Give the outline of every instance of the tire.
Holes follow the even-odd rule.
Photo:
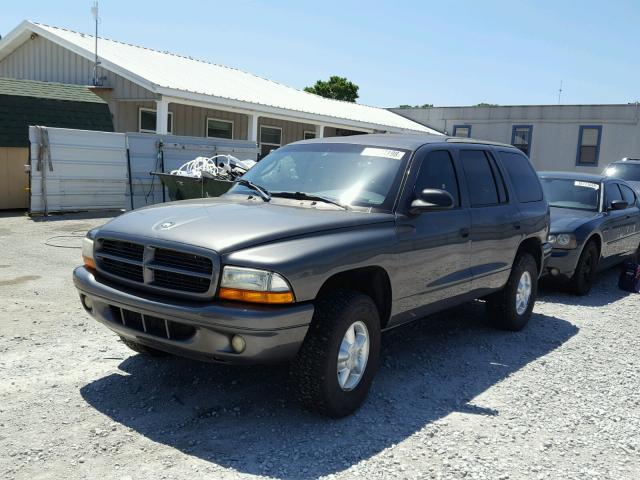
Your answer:
[[[534,306],[538,287],[538,267],[532,254],[524,253],[516,257],[507,283],[502,290],[486,298],[490,321],[497,328],[512,331],[519,331],[528,323]],[[518,305],[518,298],[522,300]]]
[[[588,294],[591,289],[597,270],[599,258],[598,246],[593,241],[589,241],[581,253],[575,272],[569,282],[569,287],[572,293],[582,296]]]
[[[296,398],[305,408],[333,418],[339,418],[349,415],[359,408],[366,398],[379,363],[381,334],[379,314],[376,305],[369,296],[352,291],[340,290],[316,301],[314,314],[309,330],[301,347],[290,368],[290,379],[293,392]],[[368,334],[368,356],[358,380],[357,368],[353,368],[354,376],[345,376],[345,370],[341,369],[344,389],[338,377],[338,354],[346,339],[345,335],[350,328],[357,330],[359,340],[353,340],[353,345],[363,344],[361,338],[364,333]],[[356,350],[342,364],[364,358],[361,351]]]
[[[151,356],[157,357],[161,357],[168,356],[169,353],[150,347],[128,340],[123,337],[119,337],[122,343],[132,350],[138,353]]]

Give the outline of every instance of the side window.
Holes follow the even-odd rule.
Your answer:
[[[541,201],[543,198],[543,194],[538,177],[526,157],[518,153],[512,152],[500,152],[499,154],[502,160],[502,163],[510,178],[518,200],[523,203]]]
[[[459,206],[459,191],[457,179],[451,156],[447,150],[429,152],[423,160],[418,174],[414,188],[414,192],[418,193],[425,189],[430,188],[445,190],[451,194],[454,199],[454,205]]]
[[[617,184],[613,183],[605,184],[605,208],[609,208],[612,202],[616,200],[623,200],[622,195],[619,188]]]
[[[629,206],[631,207],[636,205],[636,196],[632,189],[625,185],[619,184],[620,189],[624,200],[628,202]]]
[[[463,167],[465,176],[469,190],[470,199],[472,207],[478,206],[495,205],[499,203],[498,191],[491,166],[487,157],[483,151],[479,150],[461,150],[460,157]]]

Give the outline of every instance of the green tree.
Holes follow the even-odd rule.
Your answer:
[[[493,107],[498,106],[498,104],[494,104],[482,102],[481,103],[474,105],[477,107]]]
[[[398,108],[402,109],[419,108],[432,108],[435,106],[432,104],[428,104],[416,105],[412,106],[407,104],[403,104],[398,106]]]
[[[343,77],[337,76],[331,76],[328,81],[318,80],[313,87],[305,87],[304,91],[311,93],[327,98],[351,102],[355,102],[358,97],[359,86],[355,84]]]

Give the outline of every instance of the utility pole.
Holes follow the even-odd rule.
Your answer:
[[[98,57],[98,35],[99,13],[99,5],[98,0],[95,0],[93,5],[91,9],[91,12],[94,18],[95,24],[95,55],[93,71],[93,86],[100,86],[101,81],[98,75],[98,67],[100,63]]]
[[[563,91],[562,86],[563,86],[563,82],[561,79],[560,86],[558,92],[558,104],[562,103],[561,102],[561,96]]]

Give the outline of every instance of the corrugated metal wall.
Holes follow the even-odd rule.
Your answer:
[[[111,209],[120,209],[125,207],[125,195],[127,184],[126,138],[124,134],[47,127],[52,170],[48,168],[47,162],[43,162],[38,169],[38,159],[41,139],[36,126],[28,128],[31,144],[31,184],[30,212],[35,213]]]

